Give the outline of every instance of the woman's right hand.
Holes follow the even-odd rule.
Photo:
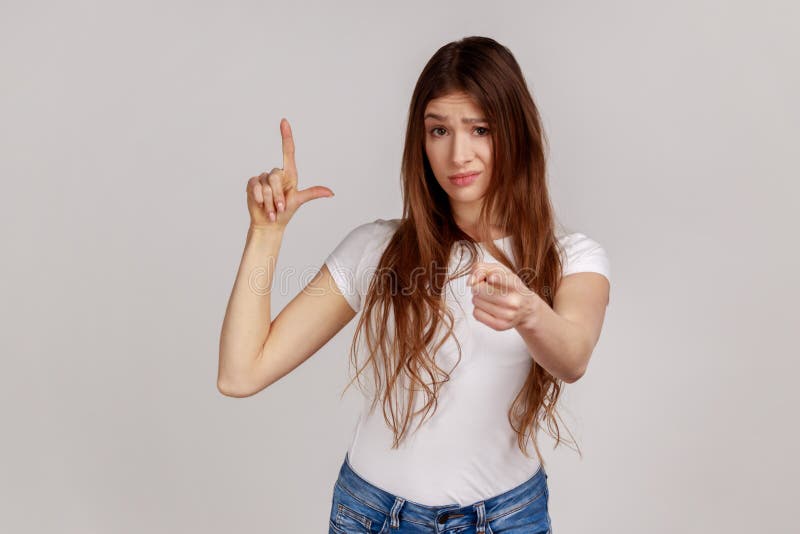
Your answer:
[[[314,186],[301,190],[297,190],[298,176],[294,156],[295,149],[291,128],[285,117],[280,123],[283,155],[283,168],[274,168],[269,172],[265,172],[257,176],[253,176],[247,183],[247,204],[251,219],[250,228],[269,228],[284,229],[300,205],[310,200],[323,197],[331,197],[335,194],[328,188],[323,186]]]

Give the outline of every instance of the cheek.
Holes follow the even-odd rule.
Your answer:
[[[488,140],[481,145],[481,146],[476,149],[485,163],[488,165],[490,165],[492,161],[492,145],[491,140]]]
[[[434,145],[426,144],[425,149],[427,157],[433,169],[438,169],[440,165],[440,155],[441,149]]]

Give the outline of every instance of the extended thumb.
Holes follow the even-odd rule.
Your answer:
[[[323,186],[313,186],[297,192],[299,199],[301,204],[317,198],[326,197],[333,197],[334,195],[333,191]]]

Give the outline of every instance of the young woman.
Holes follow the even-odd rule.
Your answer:
[[[329,526],[331,533],[551,533],[547,477],[537,442],[538,430],[544,428],[560,442],[556,406],[562,386],[582,377],[601,330],[610,291],[609,260],[602,246],[584,234],[564,231],[556,225],[546,183],[545,136],[537,110],[516,60],[507,48],[487,37],[468,37],[441,47],[424,67],[411,98],[402,164],[403,215],[395,219],[379,219],[354,227],[333,250],[314,279],[271,322],[269,290],[284,228],[300,205],[333,192],[321,185],[298,191],[293,141],[289,124],[281,120],[285,167],[249,179],[246,196],[252,224],[222,328],[218,387],[225,395],[250,396],[280,379],[320,349],[356,315],[361,313],[349,355],[357,368],[354,378],[364,394],[363,409],[334,487]],[[359,377],[368,368],[366,384]]]

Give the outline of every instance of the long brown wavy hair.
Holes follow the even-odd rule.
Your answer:
[[[461,359],[461,346],[453,332],[454,319],[443,298],[445,283],[467,273],[477,254],[476,242],[455,224],[448,197],[435,178],[425,152],[424,111],[429,100],[455,92],[467,92],[479,106],[488,120],[493,152],[493,170],[478,221],[479,243],[485,242],[489,252],[520,277],[524,283],[552,307],[554,290],[560,282],[562,267],[554,219],[546,181],[546,139],[538,111],[517,61],[508,49],[489,37],[471,36],[444,45],[431,57],[419,76],[410,103],[401,170],[403,217],[383,252],[368,291],[350,350],[351,362],[358,366],[357,347],[363,334],[369,356],[345,388],[343,394],[371,362],[376,387],[371,407],[382,398],[384,419],[394,433],[393,448],[397,448],[407,432],[411,419],[424,411],[419,427],[432,407],[435,414],[439,389],[451,376],[436,364],[435,354],[449,336],[453,336]],[[528,458],[527,441],[532,439],[539,461],[544,464],[536,438],[543,421],[558,445],[561,441],[556,406],[563,384],[533,360],[528,376],[507,414],[509,423],[517,433],[519,450]],[[452,250],[460,242],[471,255],[468,266],[449,277],[447,268]],[[489,237],[490,223],[499,226],[510,239],[516,266]],[[423,391],[426,401],[421,409],[412,412],[418,391]],[[397,394],[399,380],[408,393],[403,404]],[[442,324],[446,324],[447,332],[441,338],[437,335]],[[430,384],[422,379],[422,374],[432,379]]]

